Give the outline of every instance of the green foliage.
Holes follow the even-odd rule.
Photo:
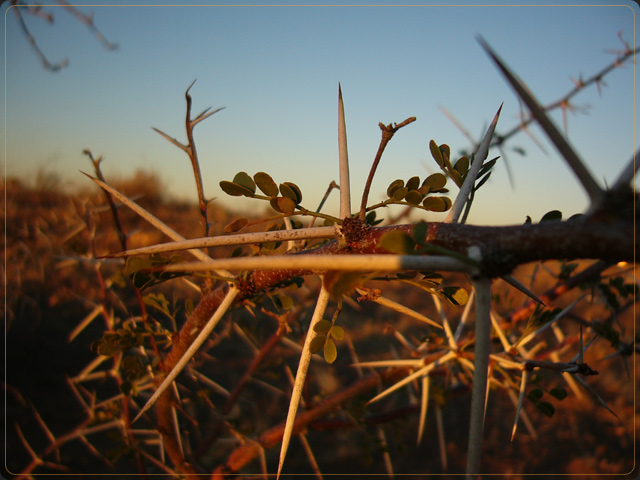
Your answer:
[[[420,184],[420,179],[416,176],[410,178],[406,183],[401,179],[397,179],[390,183],[387,189],[387,193],[388,199],[372,208],[376,208],[392,204],[396,204],[420,208],[428,211],[441,212],[448,210],[452,204],[451,200],[445,196],[435,196],[429,194],[449,192],[445,187],[447,181],[447,177],[440,173],[436,173],[429,176]]]
[[[313,354],[317,353],[323,350],[323,354],[326,362],[330,364],[334,363],[337,357],[337,349],[335,343],[332,339],[339,340],[344,339],[345,332],[343,328],[334,324],[326,319],[322,319],[314,326],[314,330],[317,335],[312,341],[310,347],[310,352]]]
[[[278,185],[268,173],[258,172],[252,177],[245,172],[238,172],[232,181],[220,181],[219,185],[224,192],[231,196],[244,196],[260,200],[268,201],[270,205],[276,212],[286,215],[298,214],[322,218],[328,223],[341,223],[340,219],[331,216],[308,210],[301,205],[303,195],[299,186],[292,182],[283,182]],[[237,231],[247,224],[241,218],[236,221],[232,222],[225,228],[225,232],[229,233]],[[256,186],[263,194],[256,193]]]
[[[567,393],[565,389],[557,387],[552,388],[551,390],[547,390],[540,386],[541,377],[535,375],[532,379],[532,383],[536,385],[536,387],[529,391],[526,395],[527,399],[533,403],[539,411],[540,410],[544,415],[550,418],[555,414],[555,407],[549,402],[542,400],[546,392],[557,400],[562,400],[567,397]]]
[[[561,221],[562,219],[562,214],[560,211],[556,210],[552,210],[543,215],[543,216],[540,221],[542,223],[543,222],[556,221]]]
[[[432,156],[445,175],[453,180],[456,185],[460,188],[469,170],[471,162],[468,157],[464,156],[460,157],[454,164],[451,163],[450,156],[450,147],[445,144],[438,145],[434,140],[430,140],[429,147]]]
[[[391,253],[398,254],[408,254],[415,253],[416,244],[412,237],[403,232],[394,230],[386,233],[380,239],[379,245],[387,250]]]
[[[637,296],[639,291],[638,284],[630,282],[625,282],[624,278],[620,276],[608,278],[608,281],[602,281],[597,284],[596,287],[605,300],[608,307],[613,310],[617,310],[621,307],[620,300],[630,300]]]

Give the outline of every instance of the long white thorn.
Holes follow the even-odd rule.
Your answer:
[[[512,442],[515,435],[519,418],[523,403],[525,393],[526,385],[529,375],[529,370],[523,370],[521,380],[521,384],[520,389],[516,411],[514,422],[512,429],[511,440]]]
[[[167,252],[221,246],[227,246],[266,242],[311,239],[333,238],[336,236],[335,229],[330,226],[325,227],[318,227],[290,230],[282,230],[262,232],[246,233],[223,235],[212,237],[205,237],[173,242],[169,242],[130,250],[120,253],[111,255],[108,257],[116,257],[129,256]]]
[[[346,126],[345,117],[341,88],[339,83],[338,118],[338,133],[340,181],[340,218],[343,219],[350,216],[351,212],[350,187],[348,155]]]
[[[491,342],[490,334],[491,330],[490,308],[491,304],[491,280],[487,278],[481,278],[473,282],[476,293],[476,332],[474,352],[475,356],[475,364],[472,393],[468,453],[466,475],[467,480],[475,480],[479,472],[484,424],[485,401],[487,389],[489,354]]]
[[[207,339],[219,321],[226,312],[233,302],[239,291],[236,287],[232,285],[221,303],[213,315],[198,335],[178,362],[165,378],[161,384],[147,402],[143,408],[134,419],[132,423],[136,421],[140,416],[144,414],[171,385],[177,376],[184,368],[200,347]]]
[[[317,335],[313,327],[322,319],[328,303],[329,297],[329,291],[325,288],[323,283],[309,327],[306,337],[297,371],[289,406],[283,437],[277,474],[277,479],[279,479],[289,445],[302,392],[306,377],[307,372],[312,355],[310,351],[311,342]]]
[[[102,181],[85,173],[91,179],[95,182],[102,188],[119,200],[128,207],[152,225],[173,240],[177,242],[183,241],[186,239],[159,219],[145,209],[113,187]],[[202,261],[212,261],[211,257],[202,251],[197,249],[188,250],[197,258]],[[218,271],[219,276],[232,276],[227,271]]]
[[[422,382],[421,400],[421,404],[419,424],[419,429],[418,433],[417,444],[420,444],[423,436],[426,420],[428,408],[430,378],[429,374],[422,377]]]
[[[476,180],[483,163],[487,157],[491,140],[501,112],[502,103],[488,128],[482,141],[474,155],[473,162],[448,215],[445,220],[446,223],[453,223],[457,222],[463,209],[471,194],[475,185]]]

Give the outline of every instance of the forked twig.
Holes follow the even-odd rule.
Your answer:
[[[360,221],[364,223],[368,198],[372,182],[383,153],[387,145],[397,131],[401,128],[416,121],[416,117],[411,117],[398,124],[392,124],[384,125],[383,123],[379,123],[379,127],[382,132],[382,137],[373,163],[364,188],[359,215]]]
[[[152,129],[182,150],[189,156],[192,166],[196,183],[200,211],[203,218],[204,226],[204,234],[206,237],[209,233],[209,224],[207,214],[207,207],[208,201],[205,196],[200,166],[193,134],[193,130],[196,125],[202,121],[225,108],[221,107],[209,112],[210,108],[208,108],[203,111],[193,119],[191,117],[192,98],[189,93],[196,80],[194,80],[189,86],[185,92],[186,104],[185,126],[187,138],[187,145],[183,144],[176,139],[171,137],[153,126]]]

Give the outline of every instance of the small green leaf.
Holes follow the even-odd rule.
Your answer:
[[[540,411],[548,417],[552,417],[554,415],[555,411],[553,405],[547,402],[539,402],[535,405]]]
[[[97,350],[97,354],[103,356],[110,357],[114,355],[117,351],[116,347],[111,343],[105,342],[103,342],[98,345]]]
[[[459,172],[455,171],[457,170],[453,170],[448,173],[454,182],[458,187],[461,187],[463,183],[463,179]]]
[[[439,146],[445,165],[448,165],[447,166],[450,171],[452,167],[450,163],[450,147],[446,144],[441,144]]]
[[[434,289],[440,285],[443,282],[444,278],[441,274],[433,272],[421,272],[424,278],[420,282],[420,284],[425,286],[429,289]]]
[[[556,398],[560,400],[562,400],[567,397],[567,393],[565,389],[561,388],[552,388],[549,393]]]
[[[560,211],[556,210],[552,210],[543,215],[543,216],[540,221],[542,224],[542,222],[551,221],[561,221],[562,217],[562,213]]]
[[[425,198],[423,202],[423,206],[428,210],[436,212],[443,212],[447,210],[447,203],[442,199],[447,197],[430,196]]]
[[[248,218],[242,217],[231,222],[224,227],[224,232],[227,233],[231,233],[236,232],[240,230],[246,226],[249,222]]]
[[[270,199],[271,206],[278,212],[290,215],[294,213],[296,205],[294,201],[290,198],[286,197],[278,197]]]
[[[294,306],[294,302],[292,298],[286,295],[282,294],[278,297],[278,298],[283,309],[287,310],[292,308]]]
[[[325,344],[324,347],[324,357],[326,362],[330,364],[331,364],[336,360],[337,356],[337,351],[336,347],[334,343],[331,339],[328,339]]]
[[[365,222],[367,225],[374,226],[382,222],[385,219],[377,219],[377,214],[375,210],[372,210],[367,214],[365,218]]]
[[[399,188],[404,187],[404,180],[400,179],[398,179],[394,181],[388,186],[387,193],[387,194],[389,198],[393,198],[393,195],[395,191]]]
[[[407,234],[400,231],[391,231],[384,234],[381,238],[379,244],[381,246],[392,253],[399,254],[404,254],[413,253],[415,246],[415,241]]]
[[[226,193],[231,196],[243,196],[252,197],[254,194],[254,192],[248,188],[238,184],[232,182],[226,181],[220,181],[219,184],[222,190]]]
[[[446,185],[447,179],[445,175],[441,173],[434,173],[426,178],[422,185],[428,186],[431,190],[435,190],[443,188]]]
[[[310,353],[313,354],[320,352],[323,348],[326,340],[326,337],[323,335],[318,335],[311,341],[310,346]]]
[[[234,176],[233,183],[237,184],[250,190],[255,195],[256,186],[254,180],[245,172],[240,172]]]
[[[465,175],[469,169],[470,163],[469,158],[465,156],[463,156],[457,161],[456,162],[454,166],[454,170],[458,172],[461,176]]]
[[[345,332],[343,328],[339,326],[333,326],[331,330],[330,335],[334,338],[338,340],[343,340],[344,338]]]
[[[406,195],[404,200],[412,205],[419,205],[423,198],[423,195],[417,190],[410,190]]]
[[[419,188],[420,184],[420,180],[418,176],[413,176],[415,177],[412,177],[407,181],[406,186],[410,191],[412,190],[416,190]]]
[[[413,238],[416,244],[420,245],[425,243],[429,227],[427,222],[421,221],[423,222],[416,223],[413,228]]]
[[[149,268],[151,266],[151,262],[147,259],[149,258],[135,256],[127,258],[125,272],[129,276],[141,270]]]
[[[527,394],[527,398],[533,402],[533,403],[537,403],[544,393],[541,389],[537,388],[532,390]]]
[[[332,325],[331,321],[324,319],[322,319],[315,324],[313,328],[314,331],[319,334],[325,334],[331,330],[332,326]]]
[[[484,162],[478,174],[478,178],[488,172],[493,168],[499,157],[496,157],[491,160],[487,161]]]
[[[272,197],[278,196],[278,187],[270,175],[264,172],[259,172],[254,175],[254,180],[256,184],[265,195]]]
[[[481,187],[487,182],[490,177],[492,172],[488,172],[486,175],[481,178],[480,179],[474,187],[474,190],[478,190]]]
[[[469,294],[464,288],[455,286],[449,286],[441,288],[441,293],[454,305],[464,305],[468,302]]]
[[[444,161],[442,157],[442,153],[440,149],[434,140],[429,141],[429,147],[432,155],[436,162],[440,167],[440,168],[444,168]]]
[[[407,187],[401,187],[394,190],[394,192],[392,197],[394,200],[401,201],[405,197],[408,192],[408,191]]]
[[[300,204],[302,200],[302,194],[300,188],[295,184],[291,182],[285,182],[280,185],[280,191],[283,196],[292,199],[296,205]]]

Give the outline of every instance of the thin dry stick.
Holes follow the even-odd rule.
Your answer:
[[[195,79],[186,90],[185,95],[187,107],[186,112],[185,123],[189,152],[189,156],[191,161],[197,188],[200,211],[204,221],[205,227],[204,236],[208,235],[209,231],[209,226],[206,209],[207,209],[207,199],[205,198],[201,172],[197,154],[196,147],[193,135],[193,129],[198,122],[198,118],[192,121],[190,117],[191,113],[192,98],[189,94],[189,91],[195,82]],[[199,117],[205,113],[203,112]]]
[[[360,222],[364,222],[365,218],[367,202],[372,182],[383,153],[387,145],[397,130],[417,120],[416,117],[411,117],[398,124],[393,124],[385,125],[379,122],[379,126],[382,132],[382,136],[379,147],[368,177],[365,185],[359,215]]]
[[[64,6],[66,10],[76,17],[80,21],[84,23],[106,50],[116,50],[119,44],[110,42],[106,38],[97,28],[93,20],[93,15],[86,15],[64,0],[56,0],[60,5]]]
[[[185,93],[187,108],[186,107],[185,126],[188,142],[186,146],[153,126],[152,129],[182,150],[188,155],[192,164],[197,189],[200,211],[203,218],[205,230],[204,235],[207,236],[209,232],[209,224],[206,212],[208,201],[205,197],[200,168],[196,147],[193,135],[193,129],[197,124],[225,108],[221,107],[209,112],[210,107],[203,111],[192,120],[191,115],[192,97],[188,94],[196,79],[189,86]]]
[[[123,230],[117,208],[113,200],[112,196],[108,191],[103,189],[103,192],[110,208],[118,236],[123,252],[127,250],[127,237]],[[96,159],[94,159],[92,152],[86,148],[83,153],[88,156],[94,166],[94,170],[98,179],[105,183],[106,181],[100,167],[103,158],[100,156]]]
[[[136,249],[132,249],[125,252],[108,255],[104,258],[115,258],[125,256],[160,253],[174,251],[186,250],[219,246],[226,246],[279,241],[311,239],[333,238],[337,236],[334,226],[326,226],[292,230],[283,230],[249,233],[223,235],[214,237],[208,237],[192,239],[175,242],[169,242]]]

